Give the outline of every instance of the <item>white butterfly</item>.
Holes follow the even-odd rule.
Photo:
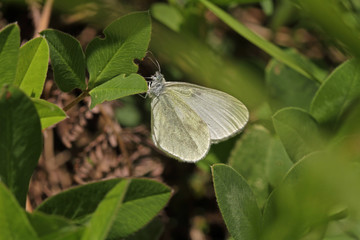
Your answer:
[[[206,156],[212,143],[216,143],[226,139],[240,132],[249,120],[249,112],[244,104],[235,98],[226,93],[217,90],[211,89],[188,83],[180,82],[166,82],[164,76],[158,71],[151,77],[147,94],[152,98],[151,105],[152,113],[151,124],[152,138],[156,146],[172,157],[187,162],[195,162],[200,160]]]

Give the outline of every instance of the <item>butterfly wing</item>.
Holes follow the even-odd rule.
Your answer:
[[[242,130],[248,121],[249,117],[249,112],[244,104],[234,97],[226,93],[213,89],[207,88],[192,84],[180,82],[166,82],[165,85],[167,89],[171,89],[182,101],[198,114],[203,121],[205,121],[208,126],[210,132],[211,142],[214,143],[224,140],[234,135]]]
[[[205,157],[210,147],[210,133],[207,125],[194,110],[185,103],[182,99],[178,97],[176,93],[170,89],[165,89],[159,97],[154,97],[151,102],[152,116],[152,138],[157,147],[164,151],[173,157],[180,160],[190,162],[195,162]]]

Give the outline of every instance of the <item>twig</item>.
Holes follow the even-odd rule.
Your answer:
[[[38,25],[35,30],[34,37],[36,37],[40,36],[39,33],[47,28],[48,28],[50,20],[52,8],[54,0],[47,0],[45,3],[41,13],[40,21]]]

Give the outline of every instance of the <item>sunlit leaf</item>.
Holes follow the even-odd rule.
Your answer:
[[[46,42],[43,38],[39,37],[29,41],[20,48],[19,56],[19,60],[17,70],[16,79],[14,84],[24,91],[28,96],[36,98],[40,98],[42,93],[45,80],[48,68],[49,55],[49,51],[48,46]]]
[[[42,99],[32,99],[32,100],[35,105],[37,111],[40,118],[41,124],[41,128],[44,129],[65,119],[67,115],[66,115],[64,111],[56,105],[52,103]]]

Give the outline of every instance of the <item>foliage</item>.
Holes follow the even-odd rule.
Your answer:
[[[156,21],[152,24],[148,12],[136,12],[115,20],[103,30],[104,38],[96,38],[89,43],[85,51],[73,36],[54,29],[41,31],[41,37],[29,41],[20,48],[20,30],[17,24],[10,24],[0,31],[0,221],[9,223],[0,225],[0,238],[19,239],[157,239],[165,226],[156,216],[169,201],[172,191],[167,185],[148,179],[114,179],[91,183],[66,190],[46,200],[31,214],[24,210],[29,181],[38,161],[42,146],[41,130],[66,118],[65,112],[55,105],[40,98],[48,68],[47,63],[50,56],[55,81],[61,91],[68,92],[76,89],[81,92],[76,100],[91,96],[91,108],[100,103],[147,91],[147,85],[133,61],[144,57],[152,36],[150,48],[164,62],[172,62],[174,66],[165,69],[173,78],[186,78],[200,84],[226,91],[243,101],[251,111],[251,119],[243,134],[224,143],[213,146],[207,158],[196,164],[202,173],[211,174],[218,206],[230,235],[234,240],[321,239],[359,239],[360,199],[359,141],[360,91],[359,45],[360,23],[358,16],[360,5],[354,0],[298,0],[288,1],[252,0],[172,1],[155,3],[151,7],[151,14]],[[322,40],[321,44],[324,49],[337,49],[345,58],[333,63],[327,59],[311,59],[294,46],[288,49],[258,35],[234,17],[233,7],[243,4],[244,9],[254,3],[266,13],[269,27],[276,31],[283,25],[307,29]],[[236,45],[246,44],[241,50],[259,48],[267,55],[266,61],[255,54],[241,59],[233,53]],[[221,41],[213,35],[219,19],[223,22],[221,26],[236,35],[230,41],[223,32]],[[125,123],[131,117],[123,114],[118,120]]]
[[[156,221],[151,221],[166,204],[171,196],[171,188],[161,183],[147,179],[116,179],[88,184],[65,191],[48,199],[32,213],[27,213],[24,209],[30,178],[37,164],[42,148],[41,130],[63,120],[66,116],[65,112],[55,105],[40,98],[43,88],[48,66],[49,50],[56,83],[62,91],[69,91],[77,88],[83,91],[82,96],[89,94],[93,98],[92,106],[105,101],[146,91],[147,87],[145,80],[135,73],[137,69],[132,59],[144,57],[150,38],[150,18],[147,12],[138,12],[119,18],[105,30],[106,40],[96,39],[90,43],[85,55],[82,50],[78,41],[71,36],[56,30],[46,30],[41,33],[43,37],[36,38],[28,42],[19,49],[20,36],[18,24],[12,24],[3,29],[0,33],[1,88],[0,93],[0,212],[0,239],[118,239],[132,236],[137,231],[142,235],[158,236],[162,226]],[[90,78],[89,87],[85,83],[85,56],[86,56]],[[150,222],[150,226],[142,229]],[[98,63],[108,63],[103,65]]]

